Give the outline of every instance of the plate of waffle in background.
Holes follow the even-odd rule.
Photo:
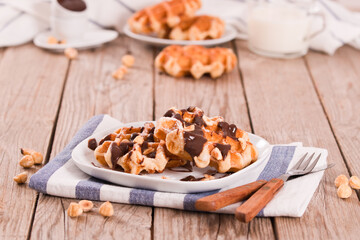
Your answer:
[[[86,173],[94,177],[108,181],[119,185],[168,192],[188,193],[210,191],[249,181],[252,177],[252,169],[264,167],[270,151],[270,144],[261,137],[245,132],[233,124],[226,123],[221,116],[207,117],[202,110],[196,107],[190,107],[186,109],[171,108],[164,115],[156,121],[130,123],[119,126],[115,126],[103,132],[96,133],[83,141],[73,150],[72,157],[76,166]]]
[[[226,26],[224,21],[216,16],[204,15],[195,15],[196,11],[200,9],[202,5],[201,0],[171,0],[147,7],[135,13],[129,18],[128,23],[124,28],[124,33],[130,37],[153,45],[196,45],[211,46],[221,44],[230,41],[236,37],[236,30],[230,26]]]

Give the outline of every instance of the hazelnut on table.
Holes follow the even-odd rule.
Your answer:
[[[99,211],[100,214],[105,217],[109,217],[113,215],[114,214],[114,210],[112,204],[108,201],[106,202],[105,202],[100,206]]]
[[[27,172],[23,172],[17,175],[13,178],[15,182],[19,183],[17,184],[22,184],[26,182],[28,177],[28,173]]]
[[[349,183],[351,187],[351,188],[356,189],[360,189],[360,179],[356,176],[352,176],[349,181]]]
[[[334,183],[336,187],[338,187],[343,184],[347,184],[349,183],[348,178],[344,175],[342,174],[340,175],[336,178]]]
[[[124,76],[127,72],[127,67],[123,66],[122,66],[119,68],[114,72],[113,72],[112,76],[113,78],[118,80],[123,78]]]
[[[89,212],[93,207],[93,202],[88,200],[82,200],[78,202],[80,203],[79,204],[83,211],[84,212]]]
[[[77,58],[78,54],[78,51],[74,48],[66,48],[64,52],[65,56],[69,59],[72,60],[76,58]]]
[[[121,60],[122,60],[123,65],[125,65],[127,67],[132,67],[134,64],[135,60],[134,56],[130,55],[124,55]]]
[[[71,217],[76,217],[80,216],[83,212],[83,210],[80,205],[80,204],[73,202],[71,202],[67,210],[67,214]]]
[[[36,150],[21,148],[21,153],[24,155],[29,155],[33,158],[34,162],[34,164],[42,164],[43,160],[43,155],[39,152],[34,151]]]
[[[19,162],[19,165],[23,167],[24,168],[31,168],[34,164],[34,160],[32,156],[30,155],[26,155],[24,156],[23,156]]]
[[[348,198],[352,195],[352,191],[351,187],[347,184],[342,184],[342,186],[341,184],[337,190],[337,193],[338,197],[343,198],[343,199]]]

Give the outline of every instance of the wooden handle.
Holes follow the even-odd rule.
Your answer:
[[[258,181],[234,188],[221,192],[208,196],[202,198],[196,201],[195,206],[196,209],[202,211],[215,211],[219,209],[229,205],[246,199],[264,185],[268,181],[262,180],[258,180]]]
[[[252,220],[267,204],[275,195],[282,187],[284,185],[284,181],[281,179],[274,178],[262,187],[242,205],[236,209],[235,215],[237,219],[243,222],[248,222]]]

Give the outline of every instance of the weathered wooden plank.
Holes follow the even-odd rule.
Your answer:
[[[80,52],[79,59],[72,62],[65,90],[55,136],[52,157],[61,151],[78,129],[90,118],[96,114],[107,113],[124,122],[152,119],[153,104],[152,97],[152,67],[153,51],[136,42],[131,41],[121,36],[118,40],[105,47],[91,51]],[[148,207],[114,204],[115,213],[113,217],[105,219],[96,212],[85,214],[78,218],[72,219],[67,216],[66,210],[73,199],[67,199],[41,195],[36,212],[31,238],[36,239],[48,239],[52,237],[70,239],[91,239],[95,238],[108,239],[151,239],[151,218],[152,208]],[[112,72],[121,65],[121,57],[129,51],[136,57],[135,67],[131,68],[123,80],[114,80],[111,76]],[[99,206],[99,202],[94,203]]]
[[[253,126],[255,133],[266,138],[273,143],[287,143],[295,141],[302,141],[305,145],[325,148],[329,150],[328,162],[336,163],[336,167],[326,171],[324,178],[310,203],[308,208],[303,217],[299,218],[275,218],[276,231],[279,239],[293,239],[297,238],[308,239],[327,239],[354,238],[359,235],[359,230],[354,223],[360,220],[358,199],[355,194],[348,200],[338,199],[333,182],[339,172],[347,173],[346,167],[339,150],[310,78],[303,59],[287,60],[279,60],[260,57],[248,51],[245,42],[238,41],[237,45],[240,58],[240,66],[243,73],[245,87]]]
[[[356,175],[360,175],[360,165],[358,161],[360,158],[360,150],[359,152],[360,141],[359,137],[360,133],[360,70],[358,66],[360,61],[360,52],[350,47],[346,46],[338,50],[334,56],[329,56],[322,54],[311,52],[306,58],[307,64],[318,92],[319,96],[339,144],[348,166],[352,174]]]
[[[0,176],[0,239],[26,238],[30,227],[37,194],[26,185],[17,185],[13,180],[13,176],[25,170],[17,164],[21,157],[20,147],[32,148],[42,152],[45,157],[53,127],[62,90],[65,75],[68,65],[68,60],[64,57],[47,53],[29,44],[0,51],[0,97],[1,101],[0,110]],[[30,177],[39,167],[33,167],[27,171]]]
[[[155,117],[159,119],[170,107],[175,106],[179,108],[184,108],[188,106],[197,106],[203,109],[207,115],[212,116],[219,115],[224,116],[227,121],[233,122],[245,130],[251,131],[247,109],[240,78],[238,70],[234,71],[215,80],[208,77],[204,77],[198,80],[187,77],[177,79],[156,71],[155,80]],[[273,235],[271,223],[269,219],[261,221],[257,219],[250,225],[237,223],[234,215],[223,215],[206,213],[186,212],[171,209],[155,208],[154,215],[154,239],[212,239],[224,237],[228,234],[233,237],[236,233],[238,238],[247,238],[248,235],[253,235],[254,230],[260,228],[268,229],[260,238],[272,239]]]

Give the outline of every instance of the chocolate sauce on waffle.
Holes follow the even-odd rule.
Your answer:
[[[110,146],[111,156],[111,161],[114,169],[117,164],[118,160],[121,156],[124,156],[120,154],[122,154],[122,149],[120,149],[120,147],[114,142],[112,142]]]
[[[200,127],[196,125],[195,126],[195,130],[190,132],[186,131],[184,133],[185,144],[184,148],[186,152],[188,152],[191,157],[194,158],[195,156],[199,156],[202,151],[204,145],[207,141],[207,140],[204,136],[204,134]]]
[[[138,135],[139,137],[139,133],[132,133],[130,139],[132,142]]]
[[[112,140],[111,139],[111,134],[108,134],[108,135],[104,137],[104,138],[100,140],[99,145],[101,145],[106,141]]]
[[[216,147],[219,149],[222,155],[223,159],[225,159],[227,155],[231,148],[231,145],[227,144],[224,144],[216,143],[215,146]]]
[[[67,9],[71,11],[78,11],[76,12],[84,11],[86,8],[86,3],[84,1],[80,0],[57,0],[60,5],[66,9]]]
[[[94,151],[98,145],[97,146],[97,142],[95,138],[92,138],[88,140],[88,148]]]
[[[230,124],[226,122],[220,122],[219,121],[218,126],[223,132],[223,134],[225,137],[228,136],[234,139],[238,139],[236,138],[236,134],[237,128],[235,124]]]

